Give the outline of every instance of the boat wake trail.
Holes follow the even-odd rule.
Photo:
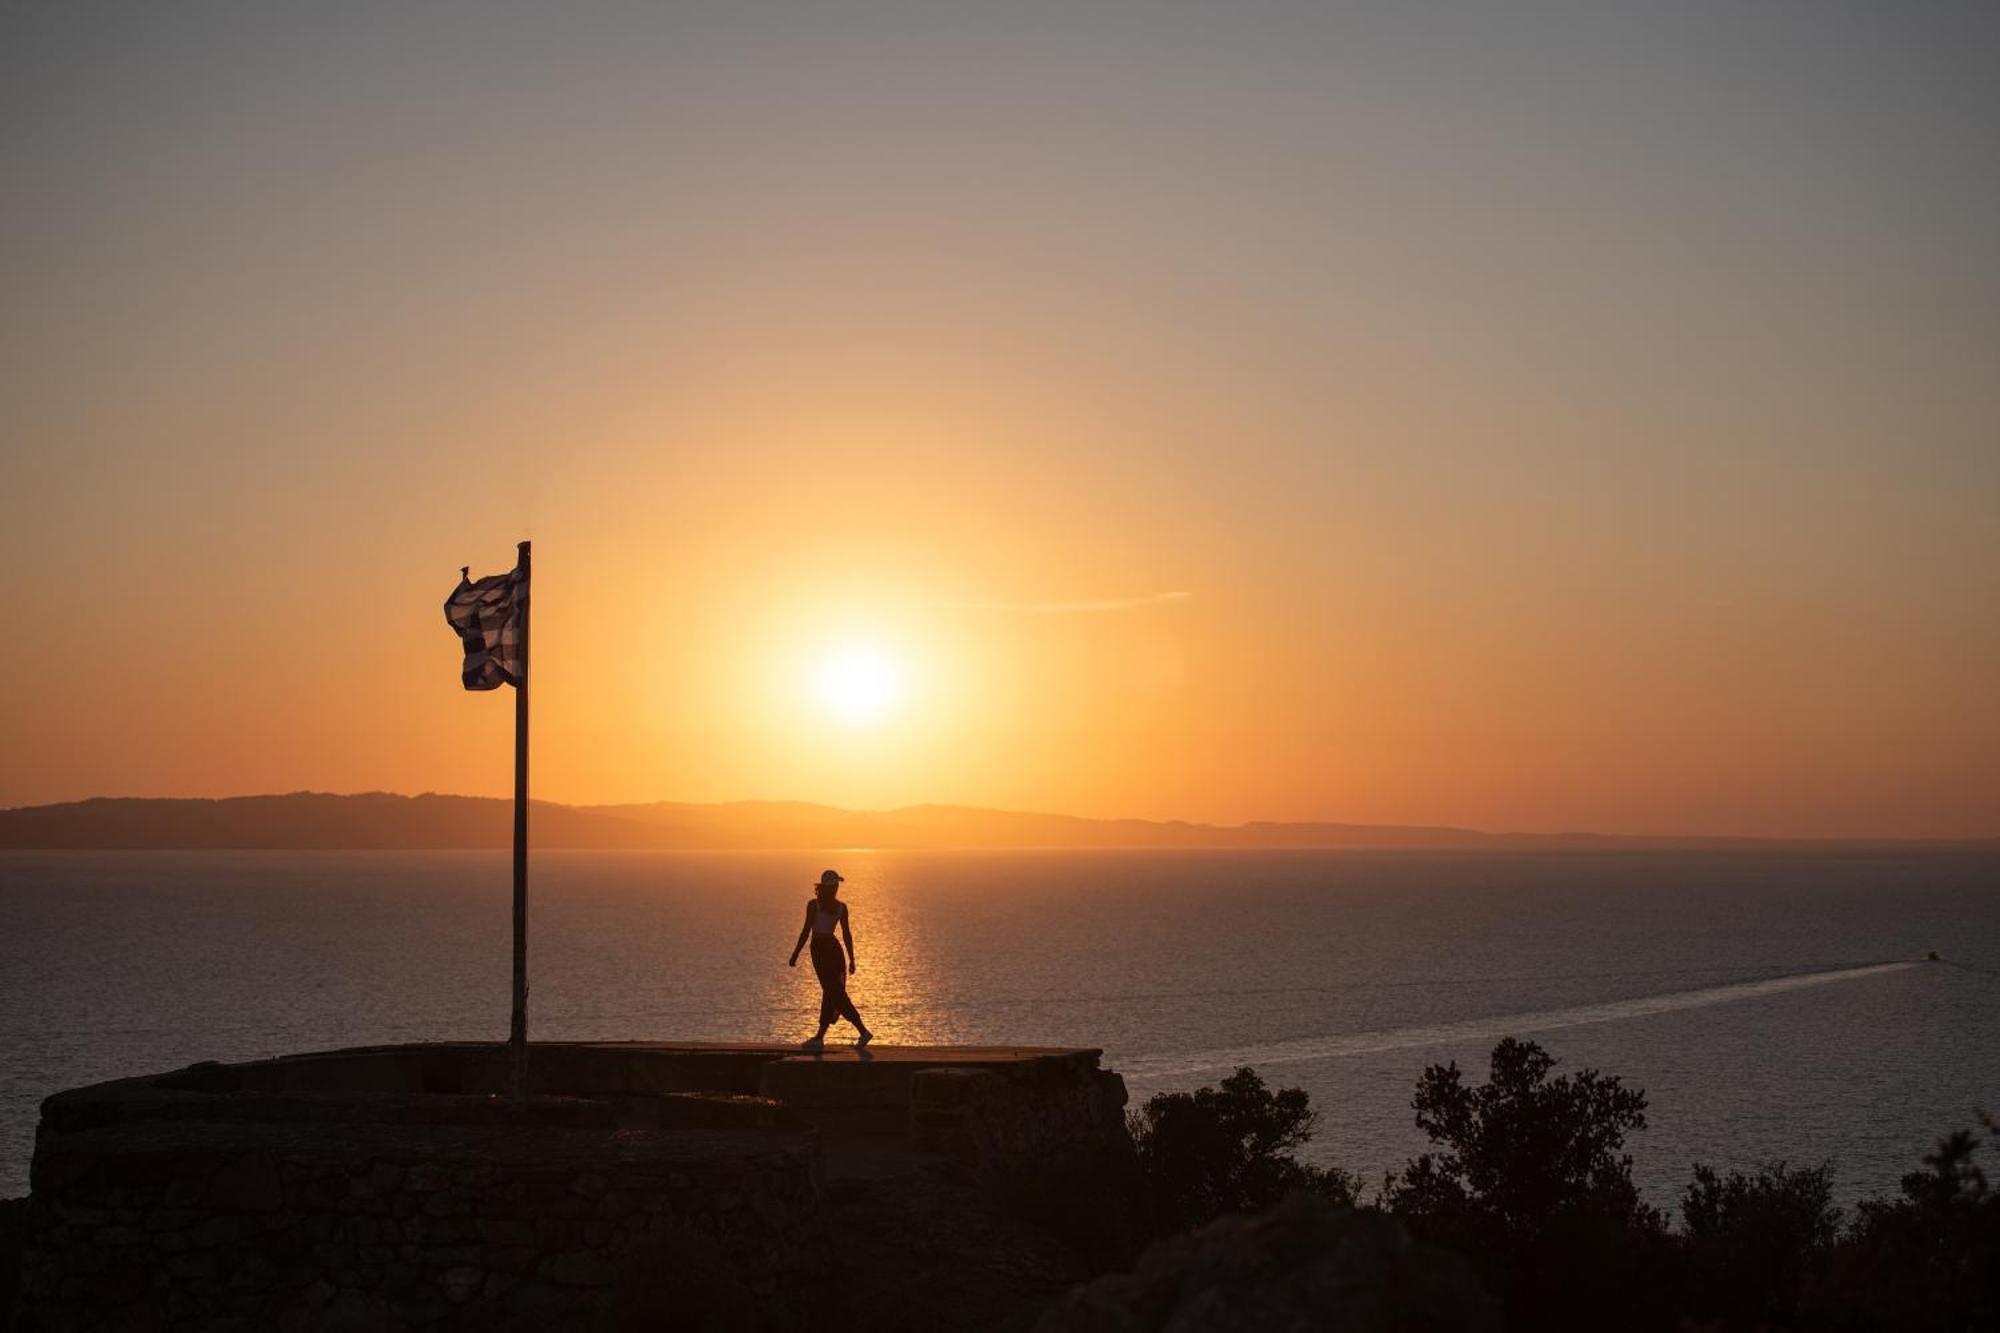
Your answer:
[[[1919,964],[1908,961],[1892,961],[1835,970],[1800,973],[1735,984],[1566,1008],[1470,1019],[1423,1026],[1293,1039],[1259,1045],[1121,1058],[1114,1065],[1129,1083],[1156,1083],[1184,1076],[1240,1067],[1292,1064],[1372,1053],[1534,1033],[1735,1002],[1900,971]]]

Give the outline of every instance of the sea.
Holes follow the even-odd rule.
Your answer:
[[[851,990],[880,1043],[1038,1044],[1100,1047],[1139,1107],[1150,1096],[1212,1084],[1247,1064],[1273,1087],[1304,1087],[1319,1118],[1307,1156],[1377,1181],[1426,1147],[1410,1102],[1424,1068],[1454,1062],[1476,1083],[1502,1035],[1538,1041],[1567,1072],[1593,1067],[1645,1092],[1647,1126],[1628,1141],[1636,1176],[1654,1203],[1671,1208],[1696,1165],[1831,1164],[1842,1201],[1891,1193],[1939,1136],[2000,1108],[2000,855],[1981,852],[929,852],[844,850],[813,853],[543,853],[532,861],[529,946],[534,1038],[800,1040],[812,1032],[818,992],[808,962],[786,965],[818,872],[841,870],[860,962]],[[0,852],[0,1197],[26,1193],[39,1100],[64,1088],[187,1065],[375,1043],[504,1039],[509,1011],[511,865],[505,852]]]

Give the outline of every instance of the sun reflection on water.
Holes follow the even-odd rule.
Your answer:
[[[895,883],[886,858],[879,853],[859,852],[843,855],[842,873],[847,877],[840,894],[848,904],[858,968],[847,980],[850,996],[879,1042],[897,1045],[943,1044],[949,1041],[949,1024],[940,1022],[939,989],[934,952],[923,949],[904,886]],[[809,1034],[820,995],[816,981],[803,958],[788,999],[798,1004],[799,1026]],[[837,1040],[852,1033],[843,1023],[830,1034]]]

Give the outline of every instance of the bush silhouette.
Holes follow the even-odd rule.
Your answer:
[[[1814,1327],[1930,1331],[2000,1328],[2000,1198],[1973,1159],[1982,1139],[1972,1131],[1958,1131],[1940,1140],[1935,1150],[1923,1158],[1924,1169],[1903,1177],[1900,1199],[1865,1201],[1858,1206],[1856,1220],[1838,1248],[1829,1284],[1807,1297],[1805,1322]],[[1991,1116],[1980,1117],[1989,1139],[1997,1128]]]
[[[1335,1168],[1321,1168],[1299,1161],[1293,1154],[1311,1139],[1316,1118],[1305,1090],[1294,1088],[1271,1092],[1255,1071],[1245,1066],[1223,1080],[1219,1087],[1205,1086],[1191,1093],[1165,1093],[1154,1096],[1127,1119],[1157,1230],[1163,1234],[1199,1226],[1226,1214],[1268,1208],[1293,1189],[1304,1189],[1345,1204],[1354,1202],[1355,1178]]]
[[[1385,1179],[1380,1203],[1425,1244],[1455,1250],[1503,1305],[1510,1327],[1525,1329],[1802,1330],[1944,1333],[2000,1328],[2000,1195],[1977,1164],[1978,1150],[2000,1130],[1983,1116],[1984,1131],[1949,1134],[1902,1183],[1898,1197],[1861,1202],[1847,1226],[1833,1200],[1831,1167],[1766,1163],[1748,1172],[1698,1165],[1678,1201],[1679,1229],[1673,1232],[1635,1186],[1625,1140],[1646,1126],[1646,1097],[1615,1076],[1588,1069],[1557,1076],[1555,1059],[1534,1042],[1507,1037],[1492,1050],[1487,1082],[1474,1086],[1454,1063],[1426,1067],[1411,1104],[1433,1147]],[[1272,1090],[1247,1066],[1213,1087],[1156,1096],[1127,1118],[1135,1147],[1136,1187],[1157,1235],[1184,1232],[1228,1214],[1269,1209],[1291,1190],[1305,1189],[1343,1204],[1355,1204],[1358,1182],[1348,1173],[1303,1163],[1295,1154],[1311,1140],[1316,1116],[1303,1089]]]
[[[1470,1259],[1522,1328],[1647,1327],[1664,1322],[1660,1290],[1665,1270],[1664,1217],[1641,1199],[1623,1148],[1627,1134],[1645,1127],[1645,1095],[1591,1069],[1551,1078],[1555,1060],[1537,1044],[1509,1037],[1493,1049],[1487,1084],[1471,1088],[1455,1063],[1425,1068],[1412,1102],[1418,1124],[1440,1150],[1420,1155],[1384,1183],[1384,1202],[1422,1237],[1458,1249]]]
[[[1808,1284],[1823,1280],[1841,1232],[1841,1210],[1833,1205],[1830,1167],[1790,1169],[1780,1161],[1758,1168],[1752,1175],[1734,1170],[1724,1177],[1708,1166],[1698,1166],[1680,1202],[1683,1307],[1688,1316],[1734,1328],[1782,1327],[1792,1323]]]

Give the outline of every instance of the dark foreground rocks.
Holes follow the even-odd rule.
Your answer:
[[[1099,1278],[1053,1303],[1034,1326],[1035,1333],[1318,1333],[1483,1333],[1500,1328],[1498,1309],[1459,1256],[1415,1241],[1397,1221],[1378,1212],[1351,1209],[1300,1192],[1261,1215],[1227,1217],[1191,1234],[1162,1242],[1148,1251],[1133,1271]]]

